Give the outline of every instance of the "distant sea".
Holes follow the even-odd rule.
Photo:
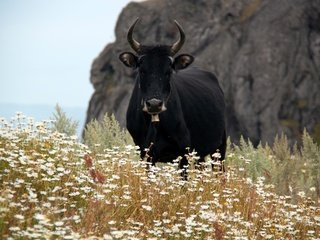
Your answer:
[[[53,114],[55,111],[55,105],[40,105],[42,104],[36,105],[21,104],[5,103],[0,103],[0,117],[4,117],[5,119],[9,120],[16,115],[16,112],[22,112],[25,116],[29,117],[33,117],[36,121],[49,120],[53,118]],[[67,117],[79,123],[77,131],[78,136],[80,137],[85,123],[87,106],[81,107],[64,107],[60,105],[64,113],[66,113]]]

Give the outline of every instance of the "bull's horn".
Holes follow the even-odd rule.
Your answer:
[[[174,21],[180,33],[180,36],[178,41],[172,45],[171,49],[172,55],[175,55],[182,47],[185,41],[185,35],[183,30],[180,24],[175,20]]]
[[[139,20],[139,18],[137,18],[133,24],[131,26],[128,31],[127,35],[127,39],[131,47],[134,51],[139,52],[141,44],[133,38],[133,31],[136,24]]]

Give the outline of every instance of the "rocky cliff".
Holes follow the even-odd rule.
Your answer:
[[[197,59],[193,65],[215,72],[224,91],[227,104],[227,114],[228,134],[236,140],[240,134],[250,138],[256,145],[259,141],[266,142],[272,141],[277,133],[284,132],[292,142],[296,140],[304,127],[319,140],[320,136],[320,0],[203,0],[149,0],[144,2],[132,2],[120,14],[116,27],[116,41],[108,45],[93,62],[91,72],[91,82],[95,89],[89,104],[87,115],[87,122],[94,118],[101,119],[106,112],[113,113],[123,126],[125,125],[125,114],[134,81],[134,73],[119,62],[118,56],[121,51],[131,51],[126,39],[126,34],[129,27],[137,17],[142,18],[135,30],[135,38],[139,41],[145,43],[155,43],[172,44],[177,38],[177,31],[172,19],[177,19],[183,27],[187,37],[186,42],[181,52],[191,53]]]

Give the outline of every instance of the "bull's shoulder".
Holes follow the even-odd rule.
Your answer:
[[[218,80],[214,73],[196,68],[189,68],[178,72],[174,75],[173,82],[179,93],[179,95],[189,95],[186,92],[193,95],[196,94],[196,95],[200,94],[201,95],[206,93],[210,94],[223,96],[223,92],[221,88]]]
[[[192,68],[185,71],[178,72],[174,81],[174,85],[179,99],[181,103],[182,110],[186,116],[192,107],[194,112],[201,111],[204,107],[209,105],[214,107],[218,111],[223,111],[225,105],[224,100],[224,95],[222,90],[217,79],[213,73],[195,68]]]
[[[219,83],[217,78],[214,73],[204,70],[194,67],[190,67],[192,68],[187,68],[187,69],[176,72],[173,76],[174,80],[179,84],[179,83],[183,84],[185,82],[193,83],[201,82],[204,84],[214,84],[218,85]]]

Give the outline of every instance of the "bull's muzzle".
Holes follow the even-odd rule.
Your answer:
[[[155,98],[151,98],[153,99],[146,100],[144,106],[143,110],[152,115],[161,113],[162,112],[166,110],[166,108],[163,101],[159,99]]]

